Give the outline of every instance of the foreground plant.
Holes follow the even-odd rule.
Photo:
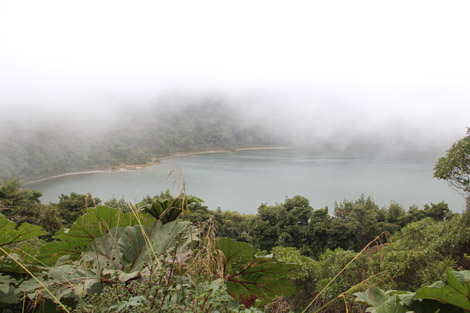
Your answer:
[[[163,224],[174,221],[182,214],[189,214],[191,209],[197,206],[201,206],[202,200],[196,197],[182,193],[178,196],[172,197],[168,190],[165,193],[163,192],[159,195],[152,197],[148,196],[136,205],[139,210],[149,214],[159,221]]]
[[[265,256],[256,256],[253,247],[248,244],[225,238],[217,239],[217,247],[223,254],[223,262],[222,271],[218,274],[227,282],[227,291],[239,302],[248,306],[263,306],[271,302],[278,297],[289,296],[295,292],[295,285],[288,279],[289,273],[296,269],[297,265],[290,263],[279,261],[271,255]]]
[[[447,268],[443,281],[435,281],[432,285],[418,289],[416,292],[400,291],[392,290],[384,291],[376,287],[371,287],[363,292],[355,293],[356,301],[366,304],[369,306],[366,312],[379,313],[402,313],[411,312],[420,313],[435,312],[458,313],[470,312],[470,271],[463,271],[457,272]]]
[[[85,296],[100,293],[102,289],[116,279],[124,283],[137,278],[147,276],[158,271],[165,272],[166,268],[162,267],[162,263],[170,262],[164,257],[172,252],[172,263],[181,262],[190,254],[189,243],[197,239],[196,234],[189,222],[174,222],[163,225],[157,220],[150,227],[142,226],[114,227],[106,235],[96,239],[90,243],[90,249],[82,254],[78,260],[71,262],[69,257],[61,258],[56,266],[43,268],[42,272],[37,274],[37,280],[29,280],[20,285],[19,291],[27,295],[32,300],[42,297],[53,299],[44,292],[45,287],[54,294],[57,299],[64,300],[82,301]]]
[[[124,214],[119,209],[115,209],[103,206],[99,206],[95,208],[89,208],[87,213],[77,219],[72,225],[70,229],[63,228],[56,233],[54,237],[54,241],[48,243],[42,248],[38,259],[42,262],[48,265],[53,266],[59,258],[64,256],[69,255],[71,259],[75,260],[80,257],[82,252],[86,252],[89,249],[92,242],[97,239],[108,234],[111,229],[117,227],[124,227],[138,225],[139,221],[134,214],[130,213]],[[149,219],[147,217],[144,224],[150,224]],[[143,216],[138,218],[144,220]]]
[[[106,257],[103,249],[110,246],[121,246],[109,244],[111,238],[123,237],[115,231],[111,231],[107,236],[100,238],[98,248],[94,253],[101,255],[100,259],[105,262],[113,261],[107,265],[113,268],[120,267],[126,268],[129,272],[139,269],[140,275],[125,281],[117,272],[101,293],[85,299],[85,303],[79,304],[75,312],[80,313],[105,312],[202,312],[260,312],[256,307],[247,308],[236,301],[227,291],[226,281],[215,274],[221,267],[223,255],[216,249],[213,226],[207,225],[201,228],[208,230],[203,236],[193,254],[187,248],[190,241],[196,239],[194,229],[189,226],[189,222],[173,222],[163,225],[158,221],[159,228],[167,230],[154,237],[151,232],[155,229],[155,224],[149,227],[149,241],[159,245],[154,247],[157,252],[161,251],[160,245],[168,248],[159,254],[158,259],[148,259],[144,263],[135,258],[128,260],[125,265],[122,259],[118,258],[116,253],[108,252]],[[183,225],[194,230],[187,233],[176,230]],[[168,245],[164,242],[179,237],[177,241]],[[92,250],[88,252],[90,258],[94,254]],[[127,258],[131,255],[141,255],[130,253]]]
[[[202,313],[217,312],[262,312],[254,307],[248,309],[239,305],[227,292],[222,279],[218,279],[211,282],[201,282],[195,286],[186,276],[172,275],[171,273],[175,270],[166,264],[166,271],[155,272],[147,278],[132,281],[126,284],[118,279],[110,286],[106,287],[100,295],[96,295],[88,299],[85,304],[80,304],[74,312],[78,313],[111,312],[129,313],[160,312],[198,312]]]

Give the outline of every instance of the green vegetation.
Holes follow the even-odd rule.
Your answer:
[[[413,308],[448,308],[455,305],[451,302],[436,304],[419,292],[425,286],[448,288],[441,275],[449,268],[461,271],[470,269],[470,230],[467,219],[459,214],[452,214],[445,203],[425,205],[422,209],[413,206],[407,211],[396,202],[380,209],[371,198],[363,196],[355,201],[344,201],[336,205],[332,216],[326,208],[314,210],[304,197],[296,196],[274,206],[260,205],[257,215],[245,215],[228,211],[209,211],[202,200],[189,195],[171,196],[168,191],[153,197],[147,197],[135,205],[114,199],[110,203],[117,207],[100,206],[97,198],[94,203],[88,195],[61,196],[57,204],[49,204],[62,228],[54,233],[27,222],[16,223],[3,216],[0,222],[1,274],[0,303],[20,309],[24,300],[28,307],[44,308],[48,312],[64,312],[58,301],[71,312],[160,312],[258,312],[300,312],[307,308],[309,312],[361,312],[368,306],[375,312],[399,312]],[[11,216],[21,212],[24,221],[36,216],[37,211],[46,207],[37,200],[37,192],[20,188],[17,181],[3,181],[0,203]],[[63,211],[80,215],[75,222],[62,221]],[[395,311],[381,311],[392,303],[400,308]],[[28,205],[30,217],[15,201]],[[383,302],[374,302],[379,294]],[[366,298],[373,293],[373,300]],[[383,290],[407,290],[402,292]]]
[[[415,292],[399,291],[393,290],[385,291],[372,287],[363,292],[355,293],[356,301],[369,305],[368,312],[386,313],[390,313],[394,312],[398,313],[415,312],[419,313],[432,312],[446,312],[450,313],[459,312],[470,312],[470,271],[464,271],[456,272],[447,268],[445,274],[444,281],[435,281],[432,285],[422,287]]]
[[[101,201],[99,198],[95,198],[90,194],[85,195],[79,194],[73,192],[69,195],[65,195],[63,194],[59,196],[59,202],[55,204],[51,204],[50,207],[55,208],[59,214],[60,218],[65,222],[64,226],[70,227],[72,225],[72,221],[74,221],[86,212],[88,208],[95,207],[101,203]]]
[[[467,200],[467,210],[470,211],[470,128],[468,128],[466,136],[455,143],[452,146],[447,152],[445,157],[440,158],[436,164],[434,171],[434,175],[436,178],[446,180],[453,187],[457,190],[463,192]]]
[[[212,312],[216,310],[223,312],[254,312],[280,296],[286,296],[294,292],[294,286],[284,275],[296,266],[280,261],[271,256],[257,256],[250,245],[230,239],[215,239],[213,226],[198,227],[186,220],[193,210],[202,209],[201,200],[191,196],[181,195],[173,197],[167,192],[153,198],[148,197],[135,206],[129,204],[130,213],[104,206],[87,207],[89,199],[84,195],[61,196],[60,204],[49,204],[59,210],[80,208],[79,198],[85,206],[85,212],[67,228],[62,228],[54,234],[48,234],[39,226],[22,223],[19,227],[0,214],[0,240],[2,284],[0,291],[0,302],[19,310],[22,302],[41,311],[41,306],[48,312],[150,312],[183,312]],[[28,195],[35,192],[21,189],[15,184],[16,188],[5,188],[3,195],[7,202],[15,195]],[[4,186],[11,187],[15,182],[4,181]],[[9,206],[10,210],[18,206]],[[37,201],[36,206],[43,206]],[[50,242],[39,239],[44,238]]]
[[[393,234],[409,223],[418,221],[429,217],[437,221],[442,221],[451,217],[450,210],[445,203],[425,205],[424,209],[419,209],[413,206],[407,212],[398,204],[392,202],[388,208],[381,208],[370,198],[362,197],[355,201],[345,201],[335,205],[334,216],[328,215],[328,208],[314,210],[309,204],[308,200],[300,196],[296,196],[272,207],[263,205],[258,208],[258,213],[252,221],[248,234],[252,244],[260,250],[270,251],[277,246],[295,247],[300,250],[303,255],[314,257],[318,257],[327,249],[333,250],[339,248],[348,250],[359,251],[372,240],[383,232]]]
[[[21,188],[18,180],[1,182],[0,195],[0,308],[3,312],[157,312],[372,312],[380,313],[470,312],[470,229],[468,212],[454,214],[444,202],[406,209],[396,202],[381,208],[369,197],[363,196],[353,201],[345,200],[336,204],[331,216],[327,208],[313,209],[305,197],[297,196],[271,206],[262,203],[256,215],[245,215],[234,212],[208,209],[201,199],[182,193],[174,197],[167,191],[153,197],[148,196],[136,205],[112,198],[104,207],[89,195],[62,195],[57,203],[46,205],[39,202],[40,192]]]
[[[46,206],[40,203],[41,192],[27,189],[22,189],[18,179],[12,181],[2,181],[0,188],[0,211],[4,216],[20,225],[23,223],[27,223],[39,225],[52,235],[54,233],[62,227],[64,220],[60,217],[60,213],[55,206]],[[68,215],[68,209],[64,209],[62,212]]]
[[[239,302],[250,307],[256,303],[258,305],[267,305],[273,300],[281,295],[287,296],[295,293],[295,288],[292,282],[287,279],[288,273],[296,269],[295,265],[276,260],[273,256],[257,256],[253,247],[248,244],[225,238],[221,238],[216,241],[216,247],[223,255],[221,276],[226,280],[228,292]]]
[[[162,193],[158,196],[152,198],[148,196],[142,201],[138,204],[137,203],[137,208],[142,211],[149,214],[159,221],[163,224],[176,220],[182,213],[188,214],[192,208],[197,206],[201,206],[202,200],[196,197],[182,194],[180,197],[171,197],[168,189],[166,193]]]
[[[238,147],[246,147],[274,144],[274,139],[253,123],[246,122],[236,110],[216,99],[206,99],[204,102],[187,105],[159,105],[136,111],[130,111],[117,113],[115,122],[110,125],[93,125],[85,124],[73,129],[67,125],[57,125],[51,128],[46,125],[35,128],[28,126],[11,125],[0,132],[0,179],[10,179],[20,178],[23,182],[65,173],[95,169],[118,168],[127,165],[143,165],[178,152],[190,152],[217,149],[234,149]]]

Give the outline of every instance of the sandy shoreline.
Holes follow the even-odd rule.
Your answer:
[[[261,150],[278,150],[293,149],[290,147],[260,147],[242,148],[238,148],[234,150],[209,150],[193,152],[179,152],[175,153],[170,156],[164,157],[154,162],[150,162],[146,164],[134,165],[122,165],[117,169],[111,169],[93,170],[73,172],[56,175],[24,183],[22,186],[25,186],[44,181],[52,179],[61,177],[78,175],[98,173],[104,173],[142,169],[151,166],[159,164],[161,160],[165,160],[180,157],[185,157],[195,155],[207,154],[236,152],[240,151]]]
[[[287,150],[292,149],[292,147],[280,146],[276,147],[262,147],[244,148],[239,148],[234,151],[242,151],[259,150]]]

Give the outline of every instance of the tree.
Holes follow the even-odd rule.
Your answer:
[[[116,208],[120,210],[124,213],[127,213],[131,211],[130,208],[130,204],[126,201],[124,197],[118,200],[114,195],[112,198],[104,203],[104,206],[107,206],[111,208]]]
[[[65,225],[70,226],[76,221],[78,217],[79,217],[85,213],[87,208],[95,207],[101,203],[101,200],[92,196],[91,194],[78,194],[73,192],[69,195],[62,194],[59,198],[59,202],[56,204],[51,204],[57,209],[59,213],[61,218],[65,221]]]
[[[404,209],[400,204],[393,202],[389,205],[388,211],[386,212],[385,221],[388,223],[399,225],[401,227],[405,226],[404,225],[403,221],[406,214],[405,210]]]
[[[339,204],[335,202],[334,214],[335,218],[332,220],[330,232],[331,237],[330,242],[330,246],[333,250],[338,247],[347,250],[352,250],[359,251],[383,231],[388,229],[384,223],[386,212],[380,209],[378,205],[373,201],[371,197],[366,198],[363,194],[359,199],[352,201],[345,200]]]
[[[314,230],[310,224],[314,210],[309,204],[309,200],[298,195],[291,198],[286,198],[284,203],[273,206],[261,205],[258,209],[258,213],[252,222],[251,233],[255,247],[261,250],[271,251],[275,246],[293,247],[297,248],[305,255],[316,255],[318,251],[313,251],[312,247],[316,247]],[[319,220],[315,219],[316,223]]]
[[[467,135],[452,145],[452,146],[447,152],[445,156],[440,158],[436,164],[434,170],[434,177],[447,181],[450,185],[452,187],[463,194],[466,199],[466,208],[467,212],[470,212],[470,128],[467,128]]]
[[[430,217],[436,221],[442,221],[444,220],[452,217],[452,211],[449,209],[448,204],[443,201],[441,202],[436,204],[432,203],[430,205],[426,204],[425,203],[423,212],[424,210],[425,217]]]
[[[21,184],[18,179],[10,181],[4,179],[0,185],[0,212],[8,218],[21,222],[20,220],[26,211],[34,211],[40,203],[39,198],[43,195],[38,191],[21,188]]]
[[[39,191],[27,189],[23,189],[19,180],[10,180],[12,181],[3,180],[0,187],[0,213],[12,221],[18,223],[18,226],[24,223],[28,223],[41,226],[50,233],[49,235],[42,238],[50,239],[53,233],[54,233],[62,227],[63,222],[56,208],[52,206],[46,206],[42,204],[39,199],[42,195]]]
[[[252,239],[249,233],[250,226],[254,219],[256,215],[246,214],[241,214],[237,212],[228,210],[223,212],[219,207],[214,213],[214,222],[216,229],[218,237],[223,237],[235,239],[237,241],[251,243]]]

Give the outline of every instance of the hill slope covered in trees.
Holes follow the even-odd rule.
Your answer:
[[[188,152],[215,149],[230,149],[273,144],[274,140],[253,123],[242,118],[240,112],[219,101],[211,100],[189,105],[160,105],[137,110],[125,109],[112,118],[108,118],[105,127],[94,119],[90,122],[85,120],[78,126],[69,127],[65,121],[52,124],[40,124],[33,127],[28,125],[14,124],[3,127],[3,133],[0,137],[0,179],[14,179],[19,178],[25,181],[71,172],[116,167],[126,164],[144,164],[177,152]]]

